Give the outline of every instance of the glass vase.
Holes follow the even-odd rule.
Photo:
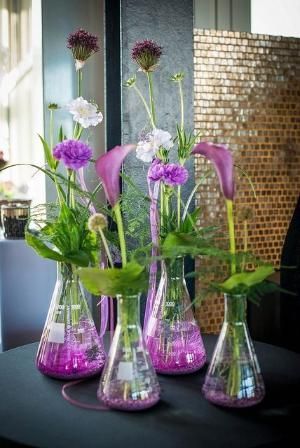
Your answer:
[[[137,411],[151,407],[159,401],[160,397],[160,389],[156,374],[153,368],[149,354],[145,345],[140,324],[140,295],[134,295],[132,296],[117,296],[118,304],[117,323],[114,335],[108,356],[102,375],[97,395],[99,400],[109,407],[120,410],[131,411]]]
[[[150,317],[145,324],[144,333],[147,346],[155,369],[158,373],[167,374],[184,374],[196,371],[202,367],[206,361],[206,354],[199,327],[195,319],[189,294],[187,288],[184,275],[184,258],[179,258],[172,261],[162,262],[161,272],[161,276]]]
[[[263,380],[253,345],[246,322],[246,305],[247,303],[245,295],[231,295],[225,294],[225,313],[224,322],[205,379],[202,391],[206,399],[213,403],[221,406],[239,408],[252,406],[260,402],[264,397],[265,393],[265,389]]]
[[[37,353],[36,364],[38,369],[44,374],[55,378],[64,379],[77,379],[91,376],[101,371],[106,357],[102,341],[99,337],[86,300],[83,288],[78,277],[74,272],[75,268],[69,264],[58,263],[58,275],[51,303],[46,321]]]

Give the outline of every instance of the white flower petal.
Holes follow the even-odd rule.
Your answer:
[[[82,97],[78,97],[70,102],[66,107],[73,116],[73,120],[79,123],[82,127],[87,128],[91,126],[95,126],[103,120],[103,116],[101,112],[98,112],[98,107],[94,104],[90,103]]]
[[[136,150],[136,157],[144,162],[148,163],[152,163],[151,162],[155,154],[155,151],[151,142],[143,141],[139,141]]]

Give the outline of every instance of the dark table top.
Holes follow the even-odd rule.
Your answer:
[[[39,373],[33,364],[38,344],[31,344],[0,354],[0,447],[17,446],[16,442],[26,446],[57,448],[63,447],[106,448],[124,447],[161,448],[197,448],[228,447],[232,448],[275,447],[281,448],[299,446],[297,442],[292,442],[293,435],[297,433],[300,420],[300,355],[271,345],[256,343],[255,345],[266,385],[266,398],[261,404],[253,408],[238,410],[231,410],[214,406],[205,400],[201,393],[206,367],[199,372],[184,376],[159,376],[162,389],[161,402],[155,407],[146,411],[134,413],[86,410],[73,406],[62,398],[61,391],[63,382],[46,377]],[[96,404],[96,391],[99,377],[68,389],[73,398]],[[216,338],[207,335],[204,340],[210,358]]]

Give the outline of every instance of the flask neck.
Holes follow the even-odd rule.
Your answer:
[[[117,312],[118,317],[117,324],[123,326],[133,326],[131,325],[140,326],[140,294],[136,294],[134,295],[127,295],[129,296],[121,295],[117,296],[118,306],[118,314]]]
[[[225,322],[232,323],[246,323],[246,318],[247,302],[245,294],[224,294],[225,308],[225,314],[224,318]]]
[[[168,260],[162,263],[162,269],[168,277],[169,281],[173,283],[183,283],[185,282],[184,273],[184,259],[183,257],[179,257],[175,259],[176,260],[168,261]]]
[[[60,281],[70,281],[74,282],[74,281],[78,282],[79,278],[77,274],[75,274],[75,272],[76,266],[73,265],[68,263],[64,263],[58,262],[57,265],[57,280]]]

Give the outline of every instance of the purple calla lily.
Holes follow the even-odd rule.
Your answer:
[[[135,145],[125,145],[123,146],[117,146],[112,149],[98,158],[96,162],[96,171],[102,181],[106,197],[112,207],[116,205],[119,199],[120,192],[120,188],[119,179],[121,166],[124,160],[128,154],[136,148]]]
[[[225,145],[214,144],[209,142],[201,142],[195,146],[191,154],[197,154],[201,155],[205,157],[213,163],[217,173],[219,180],[221,189],[224,195],[227,200],[233,200],[235,192],[234,174],[233,165],[233,160],[232,155],[227,146]]]

